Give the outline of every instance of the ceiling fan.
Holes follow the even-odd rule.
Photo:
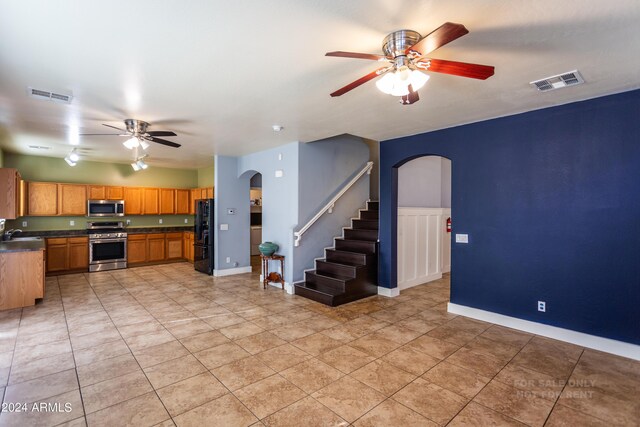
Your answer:
[[[384,55],[337,51],[326,53],[326,56],[344,57],[371,60],[390,63],[331,93],[332,97],[340,96],[365,83],[377,77],[384,76],[375,83],[382,92],[401,97],[401,103],[407,105],[417,102],[419,98],[417,91],[425,84],[429,76],[420,71],[436,72],[484,80],[494,74],[494,66],[483,65],[436,59],[427,57],[430,53],[464,35],[470,32],[461,24],[447,22],[424,37],[414,30],[399,30],[387,35],[383,41],[382,48]]]
[[[122,144],[127,148],[132,149],[139,147],[146,149],[149,145],[147,141],[153,142],[167,146],[177,148],[181,146],[180,144],[174,142],[159,138],[159,136],[167,137],[172,136],[177,136],[177,134],[171,131],[148,131],[147,128],[151,125],[147,122],[134,119],[126,119],[124,122],[127,129],[123,129],[106,124],[102,125],[112,128],[122,132],[121,134],[111,134],[91,133],[79,134],[82,135],[89,136],[104,135],[128,137],[130,138]]]

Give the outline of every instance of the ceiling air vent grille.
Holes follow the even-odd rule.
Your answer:
[[[68,94],[62,94],[36,89],[31,87],[27,87],[27,91],[29,96],[39,99],[44,100],[48,100],[60,103],[70,104],[72,100],[73,96]]]
[[[539,91],[544,92],[584,83],[584,79],[577,70],[565,73],[539,80],[531,82],[529,83],[533,86]]]

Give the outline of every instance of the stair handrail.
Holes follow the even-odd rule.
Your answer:
[[[362,170],[333,197],[309,222],[298,231],[293,233],[295,238],[293,246],[298,247],[301,239],[303,235],[325,212],[332,213],[336,201],[343,195],[365,174],[370,175],[373,166],[373,162],[369,161]]]

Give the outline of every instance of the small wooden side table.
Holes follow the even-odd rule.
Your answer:
[[[261,254],[263,278],[263,289],[266,289],[268,282],[277,282],[281,283],[282,288],[284,291],[284,261],[285,257],[282,255],[275,254],[268,256]],[[271,272],[269,270],[269,261],[280,261],[280,273],[275,271]]]

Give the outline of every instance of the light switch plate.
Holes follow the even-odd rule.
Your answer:
[[[71,226],[75,226],[75,222],[74,220],[70,220],[69,225]]]
[[[220,224],[220,230],[223,231],[227,231],[229,228],[228,224]]]
[[[455,242],[458,243],[463,243],[467,244],[468,242],[468,234],[456,234],[455,237]]]
[[[188,219],[186,217],[184,220],[185,225],[186,224],[188,223]]]
[[[275,176],[276,178],[280,178],[283,177],[283,170],[276,170],[275,172]]]
[[[159,220],[159,224],[163,224],[163,220],[161,217]]]

